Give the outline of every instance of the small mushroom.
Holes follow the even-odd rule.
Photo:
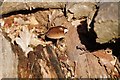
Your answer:
[[[51,39],[57,39],[64,38],[66,33],[68,32],[68,29],[62,26],[55,26],[57,27],[52,27],[47,31],[45,35],[47,35],[45,36]]]

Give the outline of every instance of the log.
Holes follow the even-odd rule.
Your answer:
[[[37,8],[42,8],[40,9],[44,8],[42,9],[56,8],[64,8],[65,7],[65,3],[63,2],[26,2],[28,3],[20,2],[4,2],[1,6],[1,10],[0,15],[6,14],[11,12],[23,10],[29,10],[27,11],[33,10]]]

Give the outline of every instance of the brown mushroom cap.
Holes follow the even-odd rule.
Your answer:
[[[66,28],[62,26],[55,26],[57,27],[53,27],[48,30],[46,34],[47,37],[53,39],[59,39],[65,37],[65,33],[68,31],[67,28]]]

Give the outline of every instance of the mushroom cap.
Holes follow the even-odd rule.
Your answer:
[[[55,26],[57,27],[52,27],[47,31],[46,35],[48,38],[55,39],[59,39],[65,37],[65,35],[68,31],[68,29],[62,26]]]

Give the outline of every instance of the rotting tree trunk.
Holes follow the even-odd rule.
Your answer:
[[[44,47],[41,45],[36,46],[34,50],[28,53],[28,57],[25,57],[24,54],[25,54],[22,50],[18,45],[12,45],[12,47],[11,49],[10,42],[5,42],[6,40],[3,41],[4,36],[0,37],[2,41],[0,43],[2,43],[1,53],[8,54],[4,52],[2,52],[7,50],[5,49],[10,49],[7,51],[12,53],[8,55],[10,56],[5,56],[6,57],[5,61],[3,61],[4,59],[3,60],[4,55],[1,55],[0,57],[2,64],[5,65],[14,66],[12,65],[17,65],[17,62],[13,63],[11,63],[13,59],[13,61],[19,61],[18,62],[18,77],[21,78],[70,78],[107,78],[116,77],[120,77],[120,64],[118,60],[114,59],[114,57],[112,54],[108,53],[105,51],[104,50],[96,51],[92,53],[86,51],[86,47],[82,44],[82,42],[79,38],[81,35],[77,31],[78,27],[76,28],[70,24],[68,25],[69,31],[65,38],[66,42],[67,49],[66,53],[61,54],[60,51],[55,49],[54,46],[55,45],[48,45],[45,47]],[[12,54],[15,53],[16,54],[18,55],[18,60],[15,57],[15,60],[14,60],[14,56],[16,56]],[[7,60],[11,61],[10,63],[6,64],[3,63],[3,62],[7,61]],[[8,13],[12,11],[17,11],[15,10],[6,11],[3,13]],[[16,74],[11,77],[17,77]],[[8,57],[11,56],[12,55],[12,58],[9,59]],[[50,6],[46,7],[45,6],[41,7],[47,8]],[[21,8],[17,7],[20,9],[17,9],[17,10],[21,10]],[[66,57],[65,58],[65,54],[68,56]],[[3,75],[1,74],[3,78],[4,76],[5,75]],[[4,46],[8,48],[3,48]],[[1,68],[4,68],[3,67],[0,66],[0,68]],[[9,72],[5,72],[8,74],[9,74]],[[42,4],[40,3],[36,3],[38,4]],[[36,4],[32,4],[32,5],[36,5]],[[55,7],[51,7],[49,8],[53,8]],[[85,35],[83,34],[83,36],[87,36]],[[13,50],[14,53],[11,52]],[[9,77],[10,76],[6,76],[5,77]],[[23,7],[22,10],[24,10]],[[12,69],[10,67],[8,68]],[[2,71],[2,69],[1,69],[1,73]],[[60,56],[57,55],[59,54]],[[15,69],[16,71],[16,66]],[[46,5],[45,3],[44,5]],[[58,6],[57,8],[59,8]],[[21,3],[20,4],[21,6]],[[29,8],[30,10],[30,7]],[[41,19],[40,20],[41,22]],[[8,43],[10,44],[7,44]],[[6,45],[8,46],[5,46]],[[60,57],[61,56],[63,57]]]

